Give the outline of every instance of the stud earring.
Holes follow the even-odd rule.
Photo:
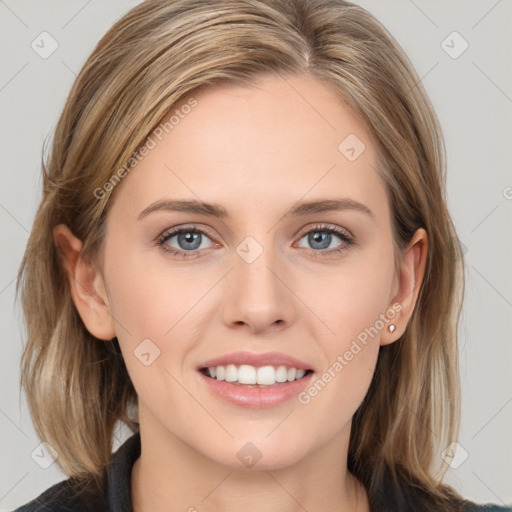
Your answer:
[[[394,324],[390,324],[388,327],[389,332],[392,332],[390,333],[394,332],[394,331],[396,327]]]

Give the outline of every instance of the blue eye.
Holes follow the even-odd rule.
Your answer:
[[[157,245],[167,252],[174,256],[187,257],[198,257],[203,250],[211,248],[211,245],[206,247],[202,244],[207,240],[212,242],[212,238],[204,228],[199,228],[195,226],[185,226],[164,232],[157,240]],[[312,255],[322,257],[342,252],[348,250],[350,246],[355,245],[355,240],[344,230],[336,226],[322,225],[318,225],[303,234],[300,240],[307,239],[308,247],[303,247],[312,253]],[[342,241],[334,247],[329,248],[335,237]],[[176,240],[171,244],[172,239]]]
[[[211,240],[210,238],[204,230],[193,227],[183,227],[165,233],[161,235],[157,242],[162,248],[162,249],[175,255],[181,255],[185,257],[195,256],[200,249],[206,249],[202,246],[203,238],[205,237]],[[174,238],[176,238],[177,247],[170,245],[170,241]]]
[[[341,252],[346,250],[355,243],[345,230],[339,229],[341,228],[325,225],[316,226],[307,232],[302,236],[301,240],[306,239],[310,249],[322,256]],[[333,241],[333,235],[341,241],[338,245],[331,249],[327,250]]]

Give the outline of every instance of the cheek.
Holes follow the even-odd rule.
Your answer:
[[[395,313],[389,302],[393,273],[393,254],[390,246],[383,245],[381,249],[362,251],[342,263],[337,270],[309,283],[308,305],[324,321],[321,329],[323,334],[317,333],[318,339],[322,340],[323,349],[326,356],[324,366],[318,377],[319,383],[305,392],[304,403],[309,400],[317,402],[319,410],[328,410],[340,420],[345,419],[347,414],[353,414],[365,396],[372,379],[380,347],[380,334],[393,320]]]
[[[144,402],[150,403],[157,397],[170,404],[179,398],[179,393],[175,396],[170,393],[173,375],[179,379],[189,362],[190,353],[204,336],[200,319],[204,315],[205,297],[219,278],[211,272],[192,272],[184,268],[172,268],[162,257],[156,262],[154,257],[149,265],[149,256],[125,251],[121,260],[110,259],[106,268],[111,312],[116,321],[116,332],[127,368],[138,394]]]
[[[140,400],[149,405],[151,410],[158,411],[163,402],[174,408],[181,403],[181,395],[172,393],[173,375],[180,379],[178,368],[182,363],[189,339],[185,334],[188,320],[187,313],[198,299],[198,290],[191,286],[184,275],[166,270],[153,262],[149,264],[149,256],[125,250],[122,258],[106,258],[105,272],[112,315],[116,322],[116,332],[125,363]],[[188,410],[180,405],[180,409],[185,416]]]
[[[372,251],[368,250],[355,253],[340,263],[336,269],[322,275],[315,275],[303,281],[304,287],[301,292],[311,310],[315,312],[328,329],[326,333],[326,339],[331,338],[334,342],[330,344],[336,352],[348,345],[352,339],[359,337],[364,338],[364,333],[370,330],[375,338],[375,329],[380,330],[384,327],[381,319],[391,307],[390,298],[393,276],[393,257],[391,248],[383,247],[382,251]]]
[[[386,323],[381,319],[386,317],[389,282],[385,279],[379,279],[379,274],[368,273],[357,276],[333,278],[330,282],[330,288],[326,298],[316,295],[316,305],[322,319],[329,330],[322,328],[323,335],[318,335],[325,357],[325,361],[316,378],[299,399],[309,412],[308,417],[317,417],[317,424],[324,424],[325,436],[334,435],[339,426],[347,423],[358,408],[366,395],[374,373],[380,347],[380,333],[390,322]]]
[[[171,336],[172,331],[187,314],[199,301],[213,283],[213,279],[193,273],[183,268],[181,272],[179,268],[170,271],[163,258],[155,262],[155,258],[144,257],[144,254],[133,254],[125,253],[121,262],[111,259],[107,271],[107,280],[113,316],[133,338],[152,338],[163,340]]]

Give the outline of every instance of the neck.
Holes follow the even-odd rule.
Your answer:
[[[162,428],[141,424],[141,455],[133,467],[131,478],[133,512],[185,511],[192,512],[237,511],[254,512],[264,510],[278,510],[282,512],[300,512],[316,510],[325,510],[351,512],[366,512],[370,510],[366,492],[361,484],[347,469],[346,465],[349,433],[328,443],[316,451],[292,465],[275,469],[239,469],[220,464],[199,453]]]

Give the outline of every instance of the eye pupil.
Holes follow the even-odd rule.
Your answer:
[[[200,239],[201,233],[200,233],[188,231],[181,233],[178,237],[178,242],[180,246],[182,246],[182,242],[186,244],[190,244],[195,242],[200,241]],[[200,242],[198,246],[196,243],[196,246],[192,247],[186,246],[181,248],[191,249],[195,249],[200,246]]]
[[[165,249],[172,253],[173,244],[172,239],[179,247],[174,247],[174,255],[193,256],[200,252],[203,239],[203,234],[208,240],[211,237],[201,229],[191,228],[182,228],[170,233],[166,235],[159,241],[159,245],[169,245],[171,249]],[[353,243],[350,238],[337,230],[326,226],[314,228],[302,236],[307,238],[307,242],[311,248],[317,253],[328,252],[324,250],[328,249],[333,239],[333,235],[343,242],[337,247],[328,253],[339,252],[344,250]]]
[[[330,243],[331,234],[326,232],[317,231],[310,234],[310,243],[314,244],[315,243],[319,243],[322,245],[319,247],[314,247],[312,248],[319,249],[324,249],[328,247],[329,247]]]

